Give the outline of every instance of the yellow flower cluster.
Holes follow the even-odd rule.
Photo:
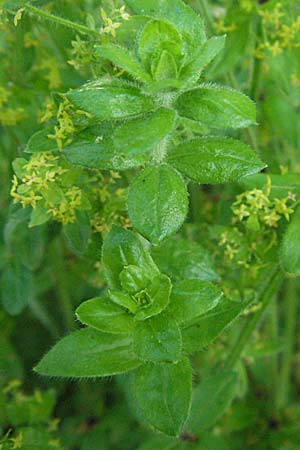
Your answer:
[[[286,197],[281,199],[277,198],[271,200],[269,196],[270,192],[270,184],[268,185],[266,194],[261,190],[256,188],[250,191],[245,192],[237,196],[237,200],[232,207],[233,213],[235,216],[233,220],[234,223],[246,221],[252,229],[254,225],[258,230],[262,226],[274,228],[278,227],[278,223],[283,217],[289,222],[290,216],[294,212],[295,198],[293,194],[290,194]]]
[[[92,63],[93,59],[93,53],[90,42],[82,39],[78,34],[75,39],[71,41],[72,48],[71,52],[72,58],[68,62],[68,64],[73,66],[76,70],[80,70],[80,69],[88,66]]]
[[[24,160],[20,160],[19,170],[16,170],[18,176],[14,175],[11,191],[11,195],[14,203],[21,203],[22,207],[30,206],[34,209],[38,206],[42,208],[48,216],[55,220],[64,224],[75,222],[75,217],[76,209],[82,207],[82,192],[80,188],[67,182],[65,175],[71,170],[61,164],[60,158],[49,153],[38,153],[32,155],[29,161]]]
[[[107,14],[103,8],[100,9],[100,13],[103,24],[103,26],[100,31],[105,34],[110,34],[113,36],[111,37],[116,37],[116,30],[123,24],[117,20],[123,19],[121,20],[128,20],[130,19],[130,15],[125,11],[125,6],[123,6],[119,9],[114,10],[114,17],[110,19],[107,15]]]
[[[282,9],[282,3],[277,2],[272,10],[261,10],[258,12],[262,19],[262,23],[264,27],[265,36],[264,37],[264,42],[260,43],[256,49],[255,56],[261,59],[269,55],[274,57],[282,53],[285,49],[300,48],[300,16],[290,19]]]
[[[75,126],[74,122],[76,115],[82,115],[90,118],[90,114],[84,111],[75,109],[74,105],[71,104],[68,100],[64,100],[63,102],[59,104],[58,110],[56,115],[57,125],[54,126],[54,134],[49,134],[48,137],[56,141],[59,149],[63,148],[63,145],[67,145],[72,142],[73,135],[75,131]],[[54,110],[55,106],[50,100],[46,107],[45,115],[40,118],[40,121],[45,121],[54,116]]]

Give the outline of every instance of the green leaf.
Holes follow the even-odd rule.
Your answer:
[[[154,108],[154,104],[150,97],[143,95],[139,88],[133,86],[117,84],[110,84],[101,80],[89,83],[76,90],[71,91],[65,94],[68,99],[78,108],[86,111],[92,115],[94,119],[105,120],[122,119],[146,113],[150,111]]]
[[[300,210],[298,209],[293,215],[291,221],[288,226],[285,232],[280,248],[280,262],[281,266],[286,273],[295,277],[300,276]]]
[[[76,313],[77,318],[84,324],[105,332],[116,334],[127,334],[133,331],[133,316],[127,313],[125,309],[113,303],[111,299],[107,298],[94,298],[84,302],[77,308]]]
[[[118,153],[123,153],[125,159],[131,157],[131,159],[137,158],[141,155],[151,155],[155,147],[172,131],[175,124],[176,111],[165,108],[159,108],[154,112],[147,115],[140,119],[131,120],[116,128],[113,137],[113,143]]]
[[[48,137],[49,135],[53,134],[53,128],[50,128],[50,127],[43,130],[36,132],[29,140],[26,146],[25,151],[27,153],[32,153],[49,152],[53,151],[58,150],[57,144],[55,140]]]
[[[189,432],[198,434],[214,425],[217,421],[225,412],[230,405],[234,398],[236,393],[238,382],[238,376],[236,372],[227,371],[229,372],[221,372],[201,381],[193,393],[193,399],[191,411],[186,427]]]
[[[76,219],[74,223],[70,223],[63,225],[63,231],[64,235],[70,247],[75,253],[79,254],[83,254],[87,247],[91,234],[91,227],[90,222],[88,216],[85,211],[76,211]]]
[[[211,310],[217,306],[223,294],[221,290],[212,283],[198,280],[183,280],[178,282],[173,286],[168,311],[177,321],[179,323],[187,322]]]
[[[204,25],[201,19],[190,7],[180,0],[160,0],[159,2],[156,0],[125,0],[125,2],[135,14],[147,15],[165,20],[167,18],[168,22],[172,23],[182,35],[186,44],[192,48],[197,48],[205,39]]]
[[[243,177],[260,171],[266,166],[253,151],[250,147],[240,141],[229,138],[209,137],[204,137],[188,141],[178,146],[171,151],[168,157],[168,162],[185,175],[195,181],[205,184],[216,184],[236,181]]]
[[[147,83],[151,81],[150,75],[146,73],[140,63],[136,60],[134,58],[130,51],[123,47],[113,44],[103,44],[99,46],[96,44],[96,49],[102,58],[110,60],[114,65],[124,70],[135,78],[137,78],[139,81]]]
[[[169,80],[178,78],[177,77],[177,67],[176,62],[173,55],[169,52],[165,50],[163,50],[160,56],[156,66],[154,70],[154,79],[158,81]]]
[[[139,38],[139,55],[146,69],[154,75],[160,56],[163,51],[167,51],[169,53],[176,59],[180,59],[182,56],[182,40],[180,35],[174,26],[169,23],[157,19],[148,22],[143,29]]]
[[[176,108],[181,116],[200,122],[202,126],[207,126],[214,129],[225,128],[240,128],[247,127],[256,123],[256,110],[255,105],[252,100],[243,94],[230,88],[204,84],[182,94],[176,101]]]
[[[205,281],[217,281],[219,277],[215,270],[212,260],[208,252],[200,245],[187,239],[179,238],[167,240],[158,246],[152,249],[152,254],[155,262],[158,266],[162,273],[164,273],[169,276],[172,280],[177,281],[183,279],[197,279]]]
[[[191,60],[181,68],[179,76],[180,80],[184,82],[185,86],[190,86],[197,82],[200,76],[202,71],[216,56],[223,48],[225,44],[226,36],[217,36],[219,37],[214,37],[204,42],[200,48],[195,51]]]
[[[156,245],[165,238],[178,230],[184,221],[188,210],[188,196],[186,186],[180,174],[168,165],[163,164],[158,166],[152,166],[147,168],[135,178],[129,189],[128,200],[128,210],[130,218],[135,228],[152,242]]]
[[[35,371],[42,375],[64,377],[100,377],[113,375],[129,371],[138,367],[140,363],[137,359],[132,350],[132,341],[129,336],[123,335],[103,333],[92,328],[85,328],[74,332],[60,340],[42,359],[36,367]]]
[[[161,274],[152,279],[151,283],[146,289],[147,296],[150,298],[150,303],[147,305],[139,309],[135,316],[136,320],[144,320],[161,313],[168,305],[172,286],[170,279],[166,275]]]
[[[213,342],[222,332],[225,328],[233,322],[249,304],[249,302],[238,302],[230,301],[224,298],[222,298],[216,307],[199,317],[196,325],[191,326],[183,330],[182,333],[184,348],[188,353],[197,352]]]
[[[157,362],[177,362],[181,357],[182,342],[180,330],[176,322],[170,319],[169,315],[159,314],[144,321],[137,323],[134,330],[133,339],[133,349],[137,356],[144,361]]]
[[[113,226],[112,230],[109,232],[104,240],[102,254],[102,262],[107,280],[110,288],[115,289],[121,289],[121,283],[119,277],[124,267],[131,265],[138,266],[146,271],[150,278],[155,276],[158,274],[158,270],[140,238],[137,235],[130,231],[117,226]]]
[[[125,308],[129,311],[134,314],[136,313],[138,309],[138,305],[137,303],[131,295],[122,291],[116,290],[109,290],[109,294],[111,301],[112,301],[117,305],[119,305]]]
[[[144,365],[137,371],[135,380],[137,401],[142,413],[151,426],[166,434],[174,436],[178,436],[188,416],[191,402],[192,386],[192,372],[190,364],[186,357],[176,364],[168,363],[163,363],[157,364],[149,363]]]
[[[112,128],[105,124],[100,126],[94,127],[79,134],[72,144],[64,148],[63,152],[68,161],[74,164],[95,169],[103,169],[126,170],[143,165],[151,158],[154,149],[172,130],[174,126],[176,115],[175,111],[164,108],[159,108],[158,110],[141,118],[127,121],[120,126],[116,127],[114,133]]]
[[[133,265],[129,265],[124,268],[120,274],[119,278],[121,283],[122,289],[130,294],[135,294],[145,288],[151,282],[147,275],[147,272],[143,269]]]
[[[47,210],[41,206],[40,205],[36,205],[34,209],[32,210],[30,218],[29,227],[30,228],[32,228],[36,226],[39,226],[45,223],[50,220],[51,216],[51,214],[47,212]]]

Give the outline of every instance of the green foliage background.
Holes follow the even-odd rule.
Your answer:
[[[299,323],[300,225],[299,221],[300,153],[300,4],[298,0],[276,1],[235,0],[185,1],[203,20],[210,47],[201,73],[197,95],[182,94],[175,104],[183,119],[175,125],[165,96],[158,97],[160,115],[147,115],[149,135],[144,117],[131,128],[126,123],[100,128],[104,141],[96,141],[100,131],[89,126],[95,107],[88,101],[82,104],[79,87],[94,79],[117,77],[120,84],[129,82],[133,92],[142,81],[151,95],[161,91],[161,83],[176,76],[176,46],[180,37],[174,31],[172,44],[161,60],[150,63],[146,35],[142,57],[145,71],[135,64],[120,68],[120,54],[113,54],[111,44],[131,45],[134,8],[152,8],[154,1],[50,1],[42,0],[25,4],[21,1],[2,1],[0,21],[0,229],[1,310],[0,315],[0,449],[139,450],[195,449],[212,450],[258,449],[299,450],[300,441],[300,382]],[[152,291],[164,293],[157,301],[160,313],[136,326],[132,344],[139,361],[144,361],[139,370],[111,377],[77,381],[42,377],[31,370],[51,347],[70,332],[79,337],[68,353],[52,353],[58,372],[42,361],[40,371],[54,376],[67,369],[71,378],[76,376],[75,370],[84,363],[85,347],[99,339],[98,352],[105,339],[119,344],[121,334],[102,334],[108,322],[94,318],[95,308],[106,308],[117,333],[122,333],[134,325],[126,319],[119,321],[120,307],[135,308],[115,284],[114,241],[119,235],[107,234],[114,224],[114,230],[136,230],[155,245],[150,251],[149,243],[132,241],[133,246],[142,245],[143,264],[156,275]],[[158,175],[150,165],[141,174],[137,168],[147,163],[151,146],[165,138],[171,129],[175,150],[159,169],[166,180],[162,205],[174,191],[181,192],[182,201],[176,213],[161,211],[160,228],[152,227],[153,212],[146,208]],[[226,136],[244,153],[246,162],[233,173],[225,165],[206,171],[217,144]],[[103,161],[95,161],[93,148],[88,162],[77,149],[92,141],[105,147],[113,134],[117,151],[129,149],[133,141],[139,150],[129,162],[117,160],[109,152]],[[218,108],[198,115],[198,102],[205,102],[206,89],[214,90],[214,83],[245,93],[257,104],[257,126],[248,100],[238,93],[231,110],[226,110],[233,91],[212,91]],[[146,274],[137,271],[135,253],[128,272],[123,273],[122,289],[129,293],[133,276],[149,284]],[[160,413],[159,396],[167,372],[172,419]],[[194,380],[191,414],[185,423],[189,403],[182,392],[190,392],[189,378]],[[186,84],[198,82],[200,67],[186,72]],[[153,328],[166,347],[160,353],[152,339]],[[170,297],[169,281],[173,284],[171,307],[162,313],[164,299]],[[84,331],[75,319],[75,310],[80,321],[103,331]],[[192,160],[185,162],[183,154],[194,149],[190,141],[198,143]],[[138,297],[139,310],[132,313],[145,315],[145,297]],[[182,366],[168,370],[168,363],[180,359],[183,347]],[[121,372],[122,361],[116,361],[113,369],[102,376]],[[132,356],[125,368],[135,369],[139,364]],[[155,65],[155,84],[149,77],[150,64]],[[140,127],[143,143],[136,143],[136,127]],[[204,37],[200,33],[188,44],[192,47]],[[195,300],[182,307],[186,292]],[[152,106],[141,102],[143,114],[151,110]],[[149,188],[143,187],[145,172],[149,180]],[[97,114],[105,114],[105,101]],[[149,133],[155,125],[159,136]],[[187,213],[186,183],[190,207]],[[99,371],[107,362],[100,359]],[[171,323],[168,314],[179,319]],[[190,354],[192,370],[185,355]],[[126,333],[121,340],[127,345]],[[225,297],[218,303],[222,291]],[[108,297],[114,298],[114,308]]]

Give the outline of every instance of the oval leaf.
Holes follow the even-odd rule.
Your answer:
[[[168,165],[164,164],[159,166],[152,166],[145,169],[142,173],[138,175],[129,188],[128,201],[128,210],[130,218],[135,228],[152,242],[156,244],[165,238],[178,230],[184,221],[188,210],[188,196],[186,186],[180,174]]]
[[[216,271],[209,253],[201,246],[199,244],[186,239],[181,238],[179,239],[176,238],[167,240],[159,246],[152,249],[152,255],[161,272],[169,276],[171,280],[192,279],[197,279],[205,281],[217,281],[219,277]]]
[[[146,271],[150,278],[157,275],[158,271],[150,255],[146,250],[141,240],[137,235],[130,231],[117,226],[113,226],[112,230],[109,232],[104,240],[102,252],[102,262],[107,280],[110,288],[115,289],[121,289],[121,282],[119,277],[124,267],[131,265],[138,266]]]
[[[95,47],[101,57],[110,61],[116,66],[124,70],[128,73],[142,82],[146,83],[151,81],[151,76],[144,71],[140,63],[136,61],[129,51],[125,48],[120,46],[108,43],[110,44],[104,44]]]
[[[66,96],[76,107],[88,112],[96,119],[105,120],[119,119],[126,118],[146,113],[153,109],[154,105],[152,100],[141,93],[141,91],[136,87],[125,85],[111,85],[107,83],[96,81],[85,85],[78,89],[69,92],[65,94]]]
[[[136,392],[136,399],[144,417],[154,428],[166,434],[174,436],[178,436],[188,416],[191,402],[192,386],[192,372],[190,364],[187,358],[175,364],[169,363],[162,363],[158,364],[148,363],[144,365],[137,371],[135,380]]]
[[[204,137],[189,141],[178,146],[170,152],[168,159],[169,163],[191,179],[200,183],[209,184],[216,184],[236,181],[245,176],[253,174],[262,170],[266,166],[258,157],[249,146],[237,140],[229,138],[208,137]]]
[[[211,283],[198,280],[183,280],[176,283],[173,287],[170,300],[170,304],[168,308],[168,313],[172,314],[175,319],[180,323],[189,321],[199,316],[216,307],[223,294],[221,290]]]
[[[42,375],[64,377],[99,377],[118,374],[134,369],[140,365],[140,363],[132,351],[132,341],[130,337],[125,335],[114,335],[98,331],[91,328],[84,328],[84,329],[74,332],[60,340],[42,359],[36,367],[35,371]]]
[[[250,98],[241,93],[230,88],[207,85],[202,85],[181,95],[176,102],[176,106],[180,115],[199,122],[203,125],[214,129],[223,128],[238,128],[247,127],[256,123],[256,110],[255,105]]]
[[[163,314],[157,316],[136,324],[133,336],[133,347],[134,351],[139,358],[145,361],[156,362],[176,362],[180,359],[181,355],[182,342],[180,330],[176,322],[171,320],[170,317]]]
[[[133,331],[134,322],[131,314],[127,313],[125,309],[112,302],[109,298],[93,298],[82,303],[76,310],[76,316],[83,324],[88,325],[101,331],[116,334],[127,334]]]

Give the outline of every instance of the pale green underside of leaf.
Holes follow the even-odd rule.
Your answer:
[[[230,405],[236,393],[238,384],[238,376],[236,372],[227,371],[229,372],[221,372],[203,380],[193,392],[193,401],[190,416],[186,428],[189,432],[198,434],[202,431],[209,428],[214,425],[217,421],[225,412]]]
[[[281,266],[285,272],[293,276],[300,276],[300,210],[298,209],[294,214],[285,232],[280,248],[280,262]]]
[[[132,351],[132,341],[130,337],[126,335],[122,335],[103,333],[92,328],[85,328],[74,332],[60,340],[42,359],[36,367],[35,371],[42,375],[58,377],[69,377],[73,378],[84,377],[100,377],[118,374],[129,371],[138,367],[140,363]]]
[[[226,128],[240,128],[247,127],[256,123],[256,110],[254,102],[245,95],[231,88],[211,85],[204,85],[204,84],[182,94],[176,102],[176,107],[180,115],[199,122],[202,125],[213,129]]]
[[[177,362],[181,356],[182,342],[180,330],[176,322],[171,319],[168,315],[160,314],[158,316],[152,317],[142,322],[136,324],[133,336],[133,348],[138,357],[144,361],[157,362]]]
[[[192,387],[192,372],[190,364],[187,358],[175,364],[169,363],[163,363],[157,364],[149,363],[144,365],[137,371],[135,381],[137,402],[145,419],[156,429],[166,434],[174,436],[178,436],[184,425],[189,413],[191,401]]]
[[[64,95],[78,108],[91,114],[94,119],[103,120],[111,120],[128,118],[146,113],[154,109],[154,104],[150,97],[143,95],[137,87],[126,85],[120,85],[106,84],[102,81],[98,82],[96,81],[83,86],[80,88],[69,92]]]
[[[182,331],[184,349],[189,353],[198,351],[210,344],[221,334],[224,329],[234,321],[249,304],[248,302],[235,302],[222,298],[217,306],[198,318],[195,325],[190,326]]]
[[[188,210],[188,196],[186,186],[180,174],[171,167],[165,164],[155,166],[151,166],[147,168],[135,178],[129,189],[128,200],[128,208],[129,216],[135,228],[143,235],[156,245],[161,241],[178,230],[184,221]]]
[[[199,316],[216,307],[223,294],[221,290],[211,283],[198,280],[183,280],[176,283],[173,287],[170,300],[170,304],[167,311],[180,323],[186,322]]]
[[[191,179],[200,183],[209,184],[216,184],[237,181],[242,177],[256,173],[267,167],[259,158],[250,147],[240,141],[231,138],[207,137],[192,140],[184,143],[171,150],[168,156],[168,162],[181,172]]]
[[[84,302],[77,308],[76,313],[77,318],[84,324],[105,332],[116,334],[127,334],[133,331],[134,325],[133,315],[127,313],[125,309],[113,303],[111,299],[107,298],[94,298]]]

